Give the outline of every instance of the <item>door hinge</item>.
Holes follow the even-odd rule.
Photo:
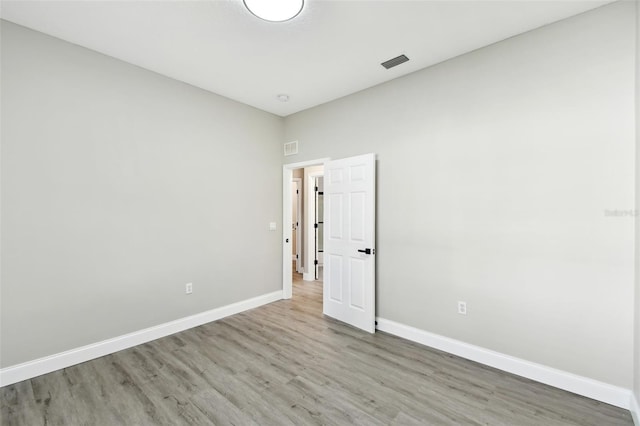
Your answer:
[[[315,227],[317,229],[318,227],[318,223],[315,223],[314,225],[314,229]]]
[[[299,194],[299,190],[296,190],[296,194]]]
[[[317,192],[319,188],[316,186],[315,189],[316,193]]]
[[[314,264],[317,265],[318,265],[318,260],[314,260]]]

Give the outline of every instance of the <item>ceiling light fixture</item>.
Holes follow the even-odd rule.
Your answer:
[[[304,0],[243,0],[245,7],[254,15],[264,20],[274,22],[281,22],[289,20],[295,17],[301,12],[304,5]]]

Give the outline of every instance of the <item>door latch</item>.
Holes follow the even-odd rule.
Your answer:
[[[359,249],[358,252],[364,253],[368,255],[371,255],[372,253],[372,249],[368,248],[367,248],[363,250]]]

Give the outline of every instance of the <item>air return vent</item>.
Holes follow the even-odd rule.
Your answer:
[[[404,54],[386,61],[380,64],[387,69],[389,69],[406,62],[410,59],[405,55]]]
[[[294,155],[298,153],[298,141],[293,141],[284,144],[284,156],[289,156]]]

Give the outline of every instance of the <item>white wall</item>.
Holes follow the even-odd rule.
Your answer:
[[[2,21],[2,237],[1,366],[6,367],[281,289],[281,232],[268,232],[269,221],[281,222],[281,155],[284,122],[280,118],[45,35]],[[193,282],[195,292],[187,297],[184,292],[186,282]],[[238,169],[251,170],[250,174],[237,174]]]
[[[628,389],[632,388],[634,235],[633,219],[605,216],[605,210],[633,208],[634,198],[634,16],[631,2],[619,2],[510,39],[379,86],[285,118],[286,140],[299,140],[300,153],[293,162],[326,157],[338,158],[370,152],[378,154],[377,269],[378,315],[387,319]],[[468,315],[462,317],[455,312],[458,299],[468,302]]]

